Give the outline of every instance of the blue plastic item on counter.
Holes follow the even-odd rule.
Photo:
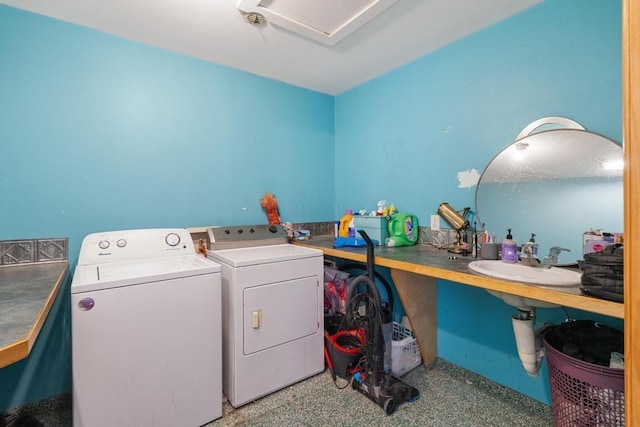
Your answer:
[[[335,239],[333,247],[336,248],[344,247],[346,246],[357,247],[368,246],[365,240],[360,238],[346,237],[339,237]],[[376,245],[378,244],[376,240],[372,240]]]

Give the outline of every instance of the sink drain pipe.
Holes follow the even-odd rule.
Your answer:
[[[512,316],[512,322],[517,350],[523,366],[528,375],[534,377],[538,376],[542,358],[544,355],[544,350],[542,347],[542,340],[539,333],[534,331],[535,315],[535,307],[526,310],[518,308],[519,313]]]

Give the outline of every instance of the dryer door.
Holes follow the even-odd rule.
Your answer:
[[[315,334],[319,330],[318,309],[319,305],[318,296],[318,280],[316,276],[312,276],[247,288],[243,291],[244,311],[243,317],[244,329],[244,348],[243,353],[247,355]]]

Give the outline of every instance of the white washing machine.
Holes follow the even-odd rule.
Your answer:
[[[288,244],[284,231],[280,227],[259,225],[258,226],[214,227],[207,229],[211,243],[208,257],[220,263],[222,267],[223,359],[223,391],[232,406],[237,407],[289,385],[324,371],[323,251]]]
[[[83,241],[71,288],[72,314],[73,418],[75,427],[152,426],[199,426],[222,416],[221,355],[221,310],[220,265],[196,253],[190,234],[185,229],[146,229],[89,234]]]

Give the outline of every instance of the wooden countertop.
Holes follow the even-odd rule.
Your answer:
[[[31,350],[48,314],[68,271],[68,261],[57,261],[56,262],[23,264],[0,267],[0,368],[4,367],[27,357]]]
[[[623,319],[624,315],[624,308],[623,304],[582,295],[578,288],[559,288],[545,287],[497,279],[479,274],[469,269],[468,264],[475,258],[459,256],[454,260],[449,259],[450,254],[446,250],[438,249],[429,245],[394,247],[375,246],[375,264],[393,269],[451,281],[463,284],[525,297]],[[333,248],[334,239],[329,236],[318,236],[306,241],[297,241],[296,244],[311,247],[322,250],[325,255],[360,262],[366,262],[366,247],[357,248],[351,247]]]

